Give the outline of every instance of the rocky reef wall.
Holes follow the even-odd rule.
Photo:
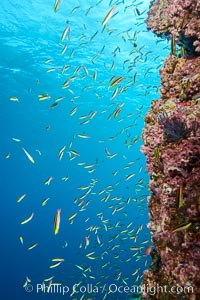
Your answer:
[[[146,26],[158,35],[171,40],[171,54],[166,58],[163,66],[160,71],[161,78],[160,99],[151,102],[151,108],[145,118],[145,127],[143,131],[143,144],[141,151],[146,155],[147,167],[150,177],[149,187],[151,195],[148,199],[148,204],[150,220],[149,227],[151,231],[154,247],[151,252],[152,262],[149,270],[144,272],[143,285],[156,288],[155,293],[144,292],[142,296],[146,299],[185,300],[183,299],[196,300],[200,299],[200,0],[156,0],[151,3]]]

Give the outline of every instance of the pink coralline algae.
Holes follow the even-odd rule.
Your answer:
[[[200,300],[200,54],[200,48],[196,47],[195,52],[187,50],[187,54],[177,58],[176,52],[167,57],[160,71],[161,78],[160,99],[152,101],[151,108],[147,113],[145,119],[145,127],[143,131],[143,145],[140,150],[146,155],[147,169],[150,175],[149,187],[151,195],[148,199],[148,203],[150,222],[147,227],[151,230],[153,246],[151,253],[152,261],[149,269],[143,273],[143,285],[151,287],[159,287],[154,294],[143,292],[144,299],[183,300]],[[158,34],[164,33],[174,35],[177,39],[181,34],[185,38],[191,38],[195,47],[200,41],[200,1],[192,0],[166,0],[161,1],[155,0],[150,10],[147,22],[149,28]],[[167,287],[167,292],[163,291],[161,287]],[[182,47],[189,47],[184,43]]]
[[[198,100],[200,97],[199,89],[200,91],[200,59],[198,58],[194,59],[190,58],[191,59],[185,58],[177,58],[174,56],[170,56],[166,58],[164,68],[160,69],[162,87],[161,88],[161,94],[162,98],[167,99],[176,100]]]
[[[147,27],[157,34],[162,35],[168,36],[173,35],[179,44],[185,44],[185,48],[189,47],[188,51],[192,50],[191,45],[195,48],[193,50],[198,53],[200,52],[200,0],[154,0],[150,8],[147,21]]]

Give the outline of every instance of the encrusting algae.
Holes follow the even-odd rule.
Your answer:
[[[170,0],[166,1],[160,0],[154,0],[151,5],[146,26],[158,35],[162,35],[171,40],[173,50],[166,60],[160,71],[161,77],[161,98],[156,101],[152,101],[152,109],[148,111],[145,120],[145,127],[143,131],[143,144],[141,151],[146,155],[148,171],[150,175],[149,187],[151,195],[148,199],[150,222],[148,226],[151,230],[152,238],[155,248],[151,251],[152,261],[150,268],[144,272],[143,284],[150,286],[166,287],[167,293],[163,292],[162,288],[158,288],[153,295],[147,292],[143,294],[144,299],[153,299],[178,300],[182,299],[195,300],[200,299],[200,274],[199,270],[200,262],[200,125],[200,24],[200,4],[198,0]],[[182,47],[180,53],[176,49],[177,44]]]

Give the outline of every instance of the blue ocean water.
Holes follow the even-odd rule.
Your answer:
[[[44,0],[26,1],[2,0],[0,7],[0,48],[1,100],[0,105],[1,179],[2,277],[2,299],[138,299],[140,293],[123,291],[134,285],[140,286],[143,271],[149,267],[150,257],[145,255],[145,249],[151,245],[150,236],[147,226],[148,220],[147,202],[149,178],[145,166],[145,156],[139,151],[142,144],[141,137],[145,114],[152,100],[159,98],[159,69],[163,63],[164,58],[169,52],[168,42],[156,38],[152,33],[147,31],[144,21],[146,17],[150,1],[109,1],[105,0],[75,1],[61,0],[55,13],[54,8],[55,0]],[[61,209],[59,233],[54,235],[54,219],[58,209]],[[101,24],[112,7],[113,13],[104,26]],[[55,257],[63,259],[58,267],[52,267]],[[20,224],[33,214],[33,218],[28,223]],[[49,186],[44,182],[53,176]],[[66,27],[66,37],[61,38]],[[119,78],[120,83],[112,83]],[[20,202],[19,197],[26,195]],[[29,153],[29,158],[23,148]]]

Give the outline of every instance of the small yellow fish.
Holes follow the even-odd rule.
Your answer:
[[[96,253],[94,252],[95,251],[91,252],[85,255],[87,256],[87,257],[92,255]]]
[[[30,162],[32,162],[34,165],[35,162],[33,158],[28,152],[26,149],[22,147],[22,149],[26,155]]]
[[[94,111],[90,113],[89,116],[90,119],[94,119],[93,118],[97,113],[97,111]]]
[[[63,146],[59,151],[58,155],[59,159],[60,161],[61,159],[63,154],[66,147],[67,146]]]
[[[54,233],[55,235],[58,234],[60,225],[60,219],[61,209],[58,209],[56,213],[56,215],[54,219]]]
[[[89,76],[89,73],[87,69],[83,64],[82,66],[85,72],[86,76]]]
[[[28,218],[21,222],[21,225],[23,225],[27,223],[32,220],[32,219],[34,215],[34,213],[32,213]]]
[[[115,7],[112,7],[107,14],[102,22],[102,26],[105,26],[111,17],[115,9]]]
[[[111,99],[114,99],[116,96],[118,92],[119,88],[117,86],[113,93],[111,97]]]
[[[44,185],[50,185],[50,184],[53,179],[53,177],[51,175],[44,183]]]
[[[121,110],[121,108],[117,108],[114,112],[113,114],[114,118],[117,118]]]
[[[75,212],[77,213],[74,213],[69,217],[68,218],[69,221],[73,220],[77,215],[79,213]]]
[[[46,64],[47,64],[53,61],[52,59],[48,59],[43,62]]]
[[[70,113],[70,116],[72,116],[77,112],[78,108],[78,106],[77,106],[73,108]]]
[[[135,251],[140,250],[140,247],[130,247],[130,250]]]
[[[60,4],[60,0],[56,0],[54,6],[54,12],[57,12],[58,9]]]
[[[17,199],[17,203],[20,203],[26,196],[26,194],[24,194]]]
[[[23,237],[21,236],[20,235],[19,239],[22,245],[23,245]]]
[[[49,268],[54,268],[60,265],[64,260],[62,261],[60,261],[50,266]]]
[[[23,288],[25,288],[28,284],[28,283],[32,281],[27,277],[26,276],[26,280],[24,284],[23,283]]]
[[[127,181],[133,177],[134,176],[136,175],[132,173],[133,174],[127,175],[125,180]]]
[[[50,198],[45,198],[42,202],[42,206],[45,206],[47,202]]]
[[[66,97],[60,97],[56,99],[55,98],[55,103],[56,103],[64,99]]]
[[[91,256],[87,256],[88,259],[95,260],[96,258],[97,257]]]
[[[68,47],[67,43],[63,48],[61,52],[61,53],[63,56],[66,51]]]
[[[16,97],[12,97],[11,96],[10,101],[19,102],[19,99]]]
[[[132,274],[133,276],[137,274],[139,272],[140,268],[136,269]]]
[[[50,73],[56,71],[58,68],[52,68],[50,69],[49,69],[45,72]]]
[[[43,280],[45,282],[51,281],[55,276],[52,276]]]
[[[110,86],[111,88],[118,84],[119,83],[125,78],[121,76],[116,79],[112,81],[111,82]]]
[[[66,176],[61,178],[62,181],[65,181],[69,180],[69,176]]]
[[[190,227],[192,224],[191,222],[187,223],[184,223],[174,229],[172,232],[176,232],[184,230]]]
[[[63,262],[65,260],[62,258],[53,258],[52,261],[55,262]]]
[[[85,269],[79,265],[75,264],[76,267],[83,271]]]
[[[42,101],[50,98],[51,97],[47,94],[39,94],[38,97],[39,100]]]
[[[74,14],[80,7],[81,6],[77,6],[73,8],[71,12],[71,14]]]
[[[70,32],[70,26],[68,25],[63,32],[61,39],[63,42],[65,38],[67,33]]]
[[[27,248],[29,249],[27,250],[31,250],[35,248],[38,244],[39,243],[35,243],[33,244]]]
[[[94,70],[93,77],[94,80],[98,79],[97,78],[97,72],[98,71]]]
[[[90,136],[83,134],[78,134],[76,135],[80,138],[82,138],[86,139],[91,138]]]
[[[80,155],[77,151],[73,150],[70,150],[70,154],[71,153],[77,156],[81,156]]]

